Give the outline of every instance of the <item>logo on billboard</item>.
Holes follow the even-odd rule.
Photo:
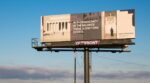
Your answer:
[[[101,42],[96,40],[94,41],[77,41],[76,40],[75,45],[97,45]]]

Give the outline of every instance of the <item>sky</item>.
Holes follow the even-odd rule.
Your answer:
[[[131,9],[135,9],[136,13],[135,17],[136,39],[132,40],[137,44],[129,47],[131,51],[130,53],[92,53],[92,58],[91,83],[95,82],[112,83],[150,83],[150,52],[149,48],[150,44],[150,32],[149,34],[150,28],[149,29],[150,23],[150,9],[149,5],[150,1],[148,0],[85,0],[26,0],[0,0],[0,83],[50,83],[48,82],[55,83],[64,82],[69,83],[73,82],[73,52],[61,52],[57,53],[51,52],[38,52],[31,47],[31,38],[40,38],[40,16],[58,14],[79,13],[86,12],[109,11],[114,10]],[[77,83],[83,83],[83,53],[77,53]]]

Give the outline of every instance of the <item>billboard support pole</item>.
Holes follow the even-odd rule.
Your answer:
[[[76,83],[76,58],[77,56],[75,50],[74,52],[74,83]]]
[[[89,65],[89,48],[84,48],[84,83],[90,83],[90,78]]]

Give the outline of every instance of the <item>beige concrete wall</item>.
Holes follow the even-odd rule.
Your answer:
[[[70,33],[70,14],[67,14],[63,15],[56,15],[44,16],[44,24],[43,28],[41,25],[41,41],[44,42],[54,42],[65,41],[69,41],[71,40],[70,36],[71,38]],[[61,25],[61,28],[62,29],[59,29],[59,25]],[[64,27],[62,27],[63,26],[64,24]],[[67,26],[67,28],[65,27]],[[67,25],[66,24],[67,22]]]
[[[117,39],[122,39],[131,38],[135,38],[135,26],[133,26],[133,21],[132,23],[133,19],[132,20],[133,16],[133,13],[128,13],[128,11],[117,11]]]
[[[101,29],[101,31],[100,29],[101,33],[101,39],[105,39],[105,21],[104,23],[105,16],[105,12],[103,12],[105,11],[101,12],[101,17],[102,21],[101,22],[101,27],[100,25]]]

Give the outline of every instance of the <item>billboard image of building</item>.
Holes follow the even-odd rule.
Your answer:
[[[85,44],[88,44],[88,42],[94,43],[95,42],[99,43],[102,41],[121,40],[130,40],[135,38],[135,31],[134,14],[135,16],[134,10],[133,10],[129,9],[131,10],[126,10],[108,11],[88,13],[72,14],[53,15],[45,16],[41,16],[41,42],[44,43],[71,42],[75,42],[75,44],[80,44],[81,42]]]

